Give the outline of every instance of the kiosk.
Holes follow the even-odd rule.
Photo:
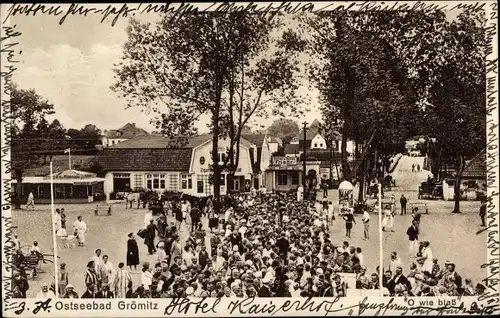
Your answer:
[[[341,182],[338,188],[339,194],[339,200],[340,214],[342,214],[346,213],[348,209],[353,207],[353,194],[354,186],[349,181],[345,180],[345,181]]]

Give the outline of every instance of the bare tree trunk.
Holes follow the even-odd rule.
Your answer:
[[[363,167],[360,172],[359,188],[358,197],[358,202],[360,202],[364,201],[365,190],[366,168],[366,161],[363,165]]]
[[[457,170],[454,187],[454,209],[452,213],[461,213],[460,208],[461,193],[460,192],[461,179],[463,172],[465,168],[465,160],[463,156],[460,156],[460,160],[458,169]]]

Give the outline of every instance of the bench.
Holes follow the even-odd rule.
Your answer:
[[[106,212],[107,214],[105,215],[110,216],[111,216],[112,205],[108,204],[100,204],[102,205],[97,205],[95,209],[95,214],[96,216],[99,215],[99,212]]]

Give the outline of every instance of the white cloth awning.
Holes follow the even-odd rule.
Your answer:
[[[354,188],[352,184],[348,181],[346,180],[342,182],[341,182],[338,188],[339,191],[346,191],[353,190]]]

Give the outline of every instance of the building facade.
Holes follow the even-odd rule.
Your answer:
[[[122,127],[118,129],[114,130],[105,131],[101,139],[103,147],[109,147],[128,140],[143,136],[147,136],[150,134],[142,128],[136,127],[135,123],[128,123]]]
[[[104,185],[104,191],[108,198],[113,199],[117,192],[151,190],[161,193],[168,191],[181,192],[196,196],[207,196],[214,193],[213,185],[212,138],[210,134],[174,140],[160,136],[146,136],[132,139],[104,149],[95,157],[102,167],[105,180]],[[253,187],[259,189],[263,183],[264,172],[269,164],[261,161],[271,157],[271,148],[268,144],[266,136],[254,137],[254,140],[260,140],[262,144],[255,144],[242,137],[240,141],[238,164],[233,176],[228,170],[221,171],[220,194],[226,194],[230,192],[248,192]],[[218,162],[221,166],[228,156],[230,141],[226,139],[220,139],[218,147]]]

